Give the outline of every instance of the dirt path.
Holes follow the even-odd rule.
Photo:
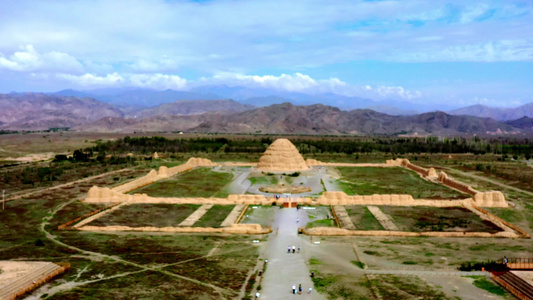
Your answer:
[[[18,194],[12,197],[6,199],[6,202],[16,200],[22,198],[28,197],[37,193],[41,193],[46,191],[50,191],[80,183],[94,179],[117,173],[126,172],[124,171],[132,170],[129,168],[124,168],[126,169],[122,169],[105,173],[93,176],[78,180],[59,185],[48,188],[34,190],[28,193],[20,194]]]
[[[389,215],[385,214],[379,207],[375,206],[367,206],[368,209],[374,216],[383,227],[386,230],[392,231],[396,231],[400,230],[398,228]]]
[[[522,193],[526,194],[530,196],[533,196],[533,192],[531,192],[512,186],[490,179],[486,177],[480,176],[450,168],[443,168],[450,174],[457,173],[463,175],[463,176],[472,178],[478,180],[488,182],[495,185],[513,190]]]
[[[326,299],[325,297],[317,293],[313,286],[310,276],[309,270],[306,264],[306,260],[309,256],[307,252],[308,243],[303,239],[299,237],[297,231],[299,226],[304,226],[308,221],[305,211],[294,208],[288,209],[280,209],[276,214],[274,228],[279,228],[276,233],[270,234],[264,249],[263,257],[268,260],[267,269],[262,282],[262,286],[261,299],[287,299],[291,297],[298,297],[298,299]],[[297,286],[301,283],[303,290],[302,295],[292,295],[292,284]],[[293,254],[287,252],[287,246],[301,246],[301,251]],[[313,292],[309,295],[307,292],[309,287],[313,287]]]

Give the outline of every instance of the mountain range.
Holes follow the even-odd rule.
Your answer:
[[[67,90],[51,94],[30,93],[18,94],[0,94],[0,129],[11,130],[41,130],[53,127],[67,127],[81,131],[110,132],[189,131],[207,133],[221,132],[234,133],[305,134],[392,135],[472,135],[533,133],[533,123],[531,117],[508,119],[521,113],[532,114],[533,103],[514,109],[501,109],[479,106],[473,106],[446,112],[437,111],[418,114],[412,110],[406,115],[393,115],[394,107],[382,107],[388,114],[369,109],[357,109],[343,110],[337,107],[321,104],[301,105],[285,102],[280,104],[276,103],[285,99],[278,96],[261,96],[249,98],[245,101],[238,101],[227,99],[212,99],[203,97],[222,98],[213,94],[201,94],[194,91],[188,92],[170,91],[145,91],[136,94],[135,90],[122,89],[121,91],[113,89],[87,92]],[[160,104],[150,107],[141,107],[138,103],[148,103],[149,98]],[[258,99],[269,106],[256,107],[251,104]],[[134,96],[139,100],[125,100]],[[477,114],[482,116],[469,116],[465,114]],[[496,120],[496,116],[508,121]],[[97,100],[98,95],[106,95],[102,98]],[[121,108],[117,103],[125,104]],[[196,99],[180,99],[181,97]]]

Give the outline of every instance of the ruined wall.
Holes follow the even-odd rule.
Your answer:
[[[204,227],[141,227],[119,226],[85,226],[78,228],[78,230],[89,231],[129,231],[152,232],[162,232],[185,233],[221,233],[244,234],[266,234],[272,232],[271,227],[263,227],[258,224],[233,224],[229,227],[218,228]]]
[[[471,187],[465,184],[457,181],[448,177],[448,175],[444,172],[440,172],[437,180],[443,184],[447,186],[467,194],[472,195],[474,195],[479,192]]]
[[[160,179],[158,172],[152,169],[148,174],[144,176],[116,187],[112,188],[113,191],[121,193],[125,193],[150,184]]]
[[[317,204],[322,205],[380,205],[403,206],[431,206],[444,207],[461,206],[464,200],[430,200],[420,199],[416,200],[410,195],[403,194],[399,195],[395,194],[386,194],[382,195],[378,194],[370,195],[360,195],[348,196],[345,192],[331,191],[323,193],[317,200]]]
[[[306,228],[303,232],[308,235],[323,236],[382,236],[405,237],[418,237],[422,236],[435,237],[481,237],[492,238],[496,237],[513,238],[521,238],[524,236],[511,232],[502,231],[497,233],[477,232],[436,232],[432,231],[426,232],[415,232],[393,231],[367,231],[347,230],[342,228],[330,227],[315,227],[313,228]]]
[[[192,157],[188,160],[187,164],[189,164],[195,166],[210,167],[214,166],[218,166],[220,164],[214,163],[210,160],[205,158],[198,158]]]
[[[504,194],[498,191],[489,191],[487,192],[479,192],[474,195],[473,199],[476,205],[486,207],[505,207],[503,208],[509,207],[508,203],[505,200]]]

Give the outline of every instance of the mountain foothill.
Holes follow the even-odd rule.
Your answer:
[[[391,105],[379,106],[374,101],[367,102],[363,99],[352,99],[360,108],[351,109],[327,104],[332,102],[318,103],[319,96],[314,96],[316,104],[302,105],[301,100],[293,100],[278,96],[259,96],[248,92],[249,98],[233,100],[213,93],[184,92],[176,91],[120,90],[102,90],[91,92],[65,90],[60,92],[48,94],[38,93],[20,93],[0,94],[0,130],[33,131],[67,127],[71,130],[91,132],[118,132],[122,133],[176,131],[205,133],[298,134],[320,135],[403,136],[415,136],[438,135],[442,136],[465,135],[531,135],[533,131],[533,103],[514,108],[497,108],[478,105],[446,111],[433,111],[422,113],[396,110]],[[387,113],[376,111],[380,107],[385,107]]]

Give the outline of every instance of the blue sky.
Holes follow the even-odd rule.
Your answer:
[[[377,101],[400,100],[416,103],[437,103],[462,105],[481,104],[496,106],[515,106],[533,101],[533,1],[273,1],[164,1],[160,0],[94,1],[0,1],[0,92],[53,91],[69,88],[84,90],[108,87],[135,87],[183,90],[210,84],[256,87],[313,94],[328,93],[370,98]]]

